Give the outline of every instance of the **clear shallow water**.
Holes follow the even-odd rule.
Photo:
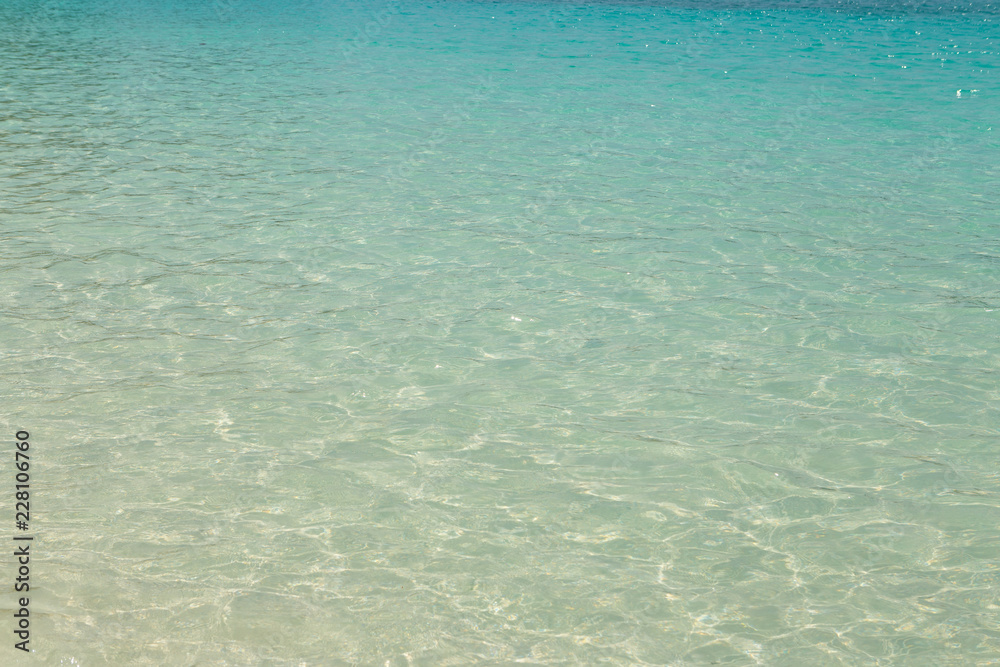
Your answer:
[[[30,429],[36,453],[32,614],[36,657],[46,664],[994,664],[1000,652],[997,565],[998,308],[997,14],[992,5],[867,7],[496,3],[269,3],[16,2],[0,7],[2,246],[3,429]]]

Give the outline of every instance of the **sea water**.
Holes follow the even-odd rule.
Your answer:
[[[0,195],[3,491],[13,498],[15,431],[31,433],[31,647],[38,665],[373,665],[570,664],[723,665],[994,664],[1000,655],[998,416],[1000,401],[1000,106],[997,5],[988,3],[592,2],[145,0],[13,0],[0,5]],[[14,557],[4,557],[3,656],[13,665]],[[5,535],[17,534],[10,500]]]

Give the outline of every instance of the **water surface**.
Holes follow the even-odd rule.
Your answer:
[[[990,5],[760,3],[580,4],[540,2],[138,2],[70,0],[0,6],[2,272],[4,431],[30,430],[35,454],[33,645],[44,664],[476,665],[481,664],[755,665],[992,664],[1000,650],[997,580],[1000,249],[996,8]]]

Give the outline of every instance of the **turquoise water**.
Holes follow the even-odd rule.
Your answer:
[[[125,665],[636,665],[983,665],[1000,663],[998,413],[1000,402],[1000,133],[998,15],[996,5],[651,4],[500,2],[19,1],[0,4],[0,176],[2,432],[31,431],[33,458],[32,645],[36,664]],[[2,598],[6,661],[11,661],[13,592]]]

